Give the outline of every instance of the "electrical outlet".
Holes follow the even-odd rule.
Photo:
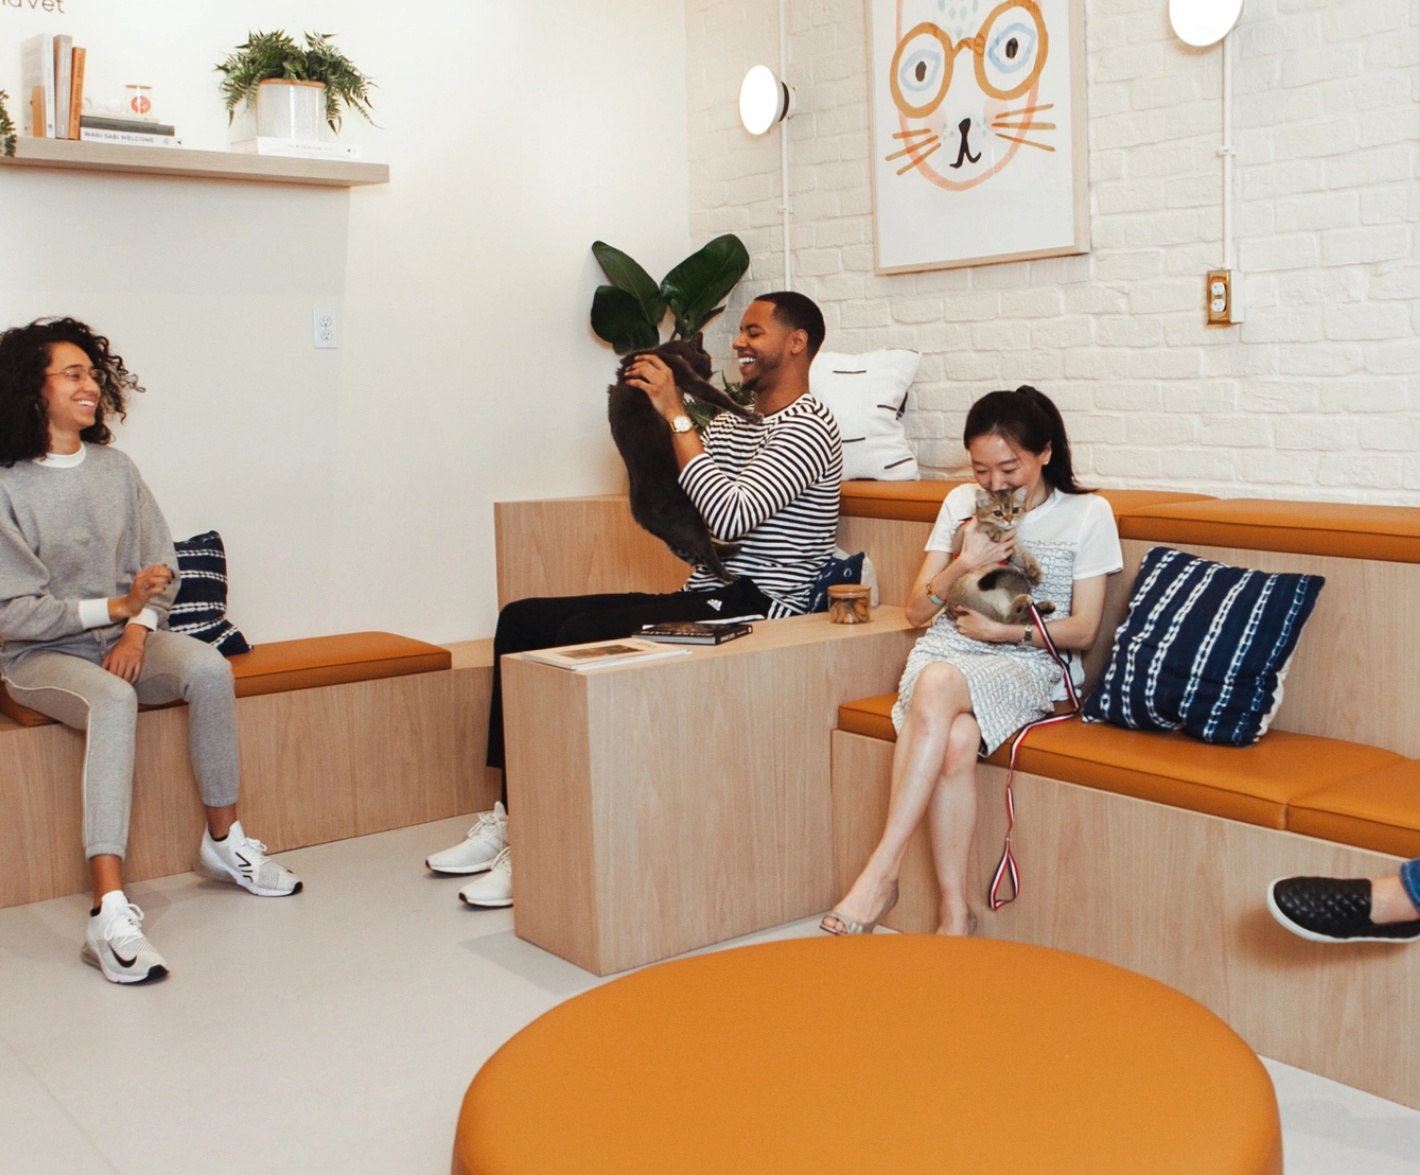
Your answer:
[[[1208,325],[1231,325],[1243,321],[1238,290],[1231,270],[1208,271],[1205,286],[1206,321]]]
[[[313,310],[314,346],[318,349],[338,349],[338,317],[335,309],[318,307]]]

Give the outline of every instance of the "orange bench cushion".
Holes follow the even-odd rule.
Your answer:
[[[1299,833],[1408,858],[1420,857],[1420,761],[1406,760],[1380,770],[1341,781],[1294,799],[1289,806],[1287,828]]]
[[[1187,544],[1413,563],[1420,562],[1420,508],[1250,499],[1231,499],[1137,507],[1119,518],[1120,537],[1172,544]]]
[[[1273,730],[1255,746],[1243,749],[1207,744],[1180,732],[1141,732],[1076,720],[1033,730],[1018,755],[1019,771],[1276,829],[1288,828],[1288,806],[1296,799],[1353,778],[1410,761],[1393,752],[1361,744]],[[839,729],[873,738],[895,739],[889,715],[896,695],[886,694],[840,706]],[[1004,765],[1003,747],[989,761]]]
[[[846,516],[934,522],[945,497],[953,488],[964,483],[959,480],[921,480],[906,482],[851,481],[842,483],[840,514]],[[1216,500],[1206,495],[1166,491],[1110,489],[1098,491],[1109,502],[1117,518],[1133,512],[1173,503],[1184,503]]]
[[[962,482],[958,480],[920,480],[900,482],[862,481],[847,481],[841,484],[840,515],[846,516],[934,522],[946,494]]]
[[[451,668],[453,658],[447,648],[386,632],[361,632],[262,644],[250,652],[229,658],[235,681],[235,691],[237,698],[372,680]],[[24,727],[49,724],[54,720],[14,701],[6,691],[0,690],[0,711]]]

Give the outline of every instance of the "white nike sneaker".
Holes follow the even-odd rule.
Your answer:
[[[437,873],[460,875],[480,873],[490,869],[498,855],[507,846],[507,813],[501,801],[496,803],[493,810],[480,813],[477,822],[469,831],[465,840],[456,846],[433,854],[426,859],[426,867]]]
[[[485,873],[461,889],[459,896],[467,905],[484,908],[502,908],[513,906],[512,872],[510,849],[506,847],[501,850]]]
[[[199,852],[193,863],[194,872],[211,880],[234,883],[259,896],[286,896],[301,892],[304,884],[284,867],[266,856],[266,846],[260,841],[247,837],[239,822],[234,822],[226,838],[219,842],[213,840],[209,830],[205,830]]]
[[[111,891],[101,900],[99,912],[89,917],[85,944],[80,952],[84,962],[99,969],[108,981],[121,984],[132,984],[163,977],[169,972],[165,961],[140,931],[144,915],[140,908],[129,902],[122,891]]]

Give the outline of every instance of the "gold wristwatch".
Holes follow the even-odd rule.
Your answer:
[[[680,434],[690,432],[693,428],[693,422],[690,416],[682,413],[673,418],[670,422],[670,426],[673,432]]]

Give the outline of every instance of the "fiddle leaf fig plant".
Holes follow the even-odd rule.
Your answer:
[[[261,82],[270,79],[324,83],[327,120],[333,131],[339,131],[344,107],[353,109],[372,124],[369,90],[374,84],[332,42],[333,34],[304,33],[304,49],[281,29],[271,33],[252,33],[226,60],[214,67],[225,76],[219,86],[232,122],[238,104],[255,104]]]
[[[0,90],[0,152],[7,156],[14,157],[16,150],[16,129],[11,119],[6,106],[8,95],[4,90]]]
[[[717,237],[678,264],[657,284],[642,266],[624,252],[598,240],[591,249],[611,284],[596,288],[591,311],[591,327],[620,354],[660,344],[663,318],[669,313],[673,321],[672,339],[689,339],[724,310],[723,300],[749,267],[749,255],[742,241],[732,233]]]

